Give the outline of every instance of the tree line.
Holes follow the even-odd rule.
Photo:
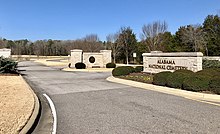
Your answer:
[[[220,56],[220,17],[217,15],[208,15],[204,20],[203,24],[199,25],[192,25],[182,26],[177,30],[175,34],[171,34],[168,30],[168,24],[164,21],[157,21],[147,24],[143,25],[141,34],[140,41],[137,40],[137,36],[130,27],[121,27],[119,31],[115,33],[107,35],[106,40],[101,42],[97,34],[92,34],[88,35],[81,39],[73,40],[39,40],[32,42],[26,39],[22,40],[15,40],[15,41],[4,39],[0,39],[0,48],[10,48],[13,55],[29,55],[56,56],[69,55],[71,49],[81,49],[86,52],[97,52],[103,49],[112,49],[112,57],[114,62],[120,62],[127,63],[133,61],[132,53],[137,53],[137,61],[140,62],[142,61],[142,53],[153,51],[174,52],[203,52],[204,55],[211,56]]]

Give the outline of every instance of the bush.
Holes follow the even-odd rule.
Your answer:
[[[220,94],[220,76],[216,76],[211,79],[209,84],[210,90],[211,91],[217,94]]]
[[[172,75],[172,72],[164,71],[166,72],[161,72],[154,75],[153,80],[153,84],[163,86],[167,85],[167,80],[168,76]]]
[[[86,65],[84,63],[80,62],[79,62],[75,64],[75,68],[78,69],[85,69],[86,67]]]
[[[208,69],[204,69],[200,71],[196,72],[196,74],[205,76],[211,78],[217,75],[220,75],[220,68],[206,68]]]
[[[116,66],[116,64],[114,63],[107,63],[106,66],[106,68],[115,68]]]
[[[189,77],[193,74],[194,74],[192,71],[188,70],[176,70],[173,74],[168,76],[167,79],[167,86],[174,88],[182,88],[183,82],[185,79]]]
[[[203,60],[202,67],[203,65],[203,69],[212,68],[220,68],[220,61],[216,60]]]
[[[191,76],[186,78],[183,82],[183,88],[184,90],[195,91],[208,91],[209,87],[210,78],[204,75],[194,74],[196,75],[191,75]]]
[[[190,70],[181,69],[179,70],[174,71],[174,73],[186,74],[186,75],[190,74],[194,74],[194,72]]]
[[[112,75],[115,76],[120,76],[127,75],[134,72],[134,68],[130,66],[123,66],[115,68],[114,68],[112,72]]]
[[[136,69],[134,71],[137,73],[139,73],[143,71],[143,66],[137,66],[133,69]]]
[[[8,58],[6,58],[0,57],[0,73],[17,73],[17,62],[14,61]]]

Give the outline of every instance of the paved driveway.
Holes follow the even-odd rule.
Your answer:
[[[37,86],[35,90],[41,93],[47,93],[52,99],[55,104],[58,116],[58,124],[57,133],[60,134],[134,134],[157,133],[190,133],[194,134],[199,133],[203,134],[207,133],[214,134],[220,133],[220,107],[187,99],[180,97],[132,87],[109,82],[105,80],[112,73],[103,73],[71,72],[65,72],[61,71],[57,68],[48,67],[32,62],[20,62],[20,69],[27,71],[23,71],[29,81]]]

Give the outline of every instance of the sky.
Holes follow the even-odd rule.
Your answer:
[[[12,40],[27,39],[33,41],[46,39],[63,40],[73,40],[82,38],[90,34],[97,34],[102,41],[106,40],[106,35],[115,33],[119,31],[121,27],[130,27],[136,35],[137,39],[139,39],[144,24],[148,24],[157,21],[166,21],[168,25],[168,31],[174,34],[180,26],[185,26],[191,24],[202,24],[207,15],[214,15],[220,12],[220,0],[0,0],[0,37]]]

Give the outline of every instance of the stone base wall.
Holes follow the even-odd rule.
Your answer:
[[[143,56],[143,60],[144,72],[153,73],[158,73],[164,71],[169,71],[173,72],[173,71],[181,69],[185,69],[190,70],[196,72],[200,70],[202,70],[202,60],[203,54],[200,52],[180,52],[170,53],[156,52],[152,52],[150,53],[144,53]]]

